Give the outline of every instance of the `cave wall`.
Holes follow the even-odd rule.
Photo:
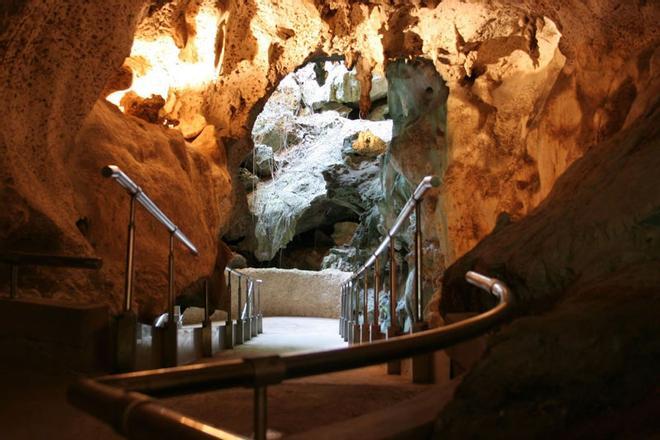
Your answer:
[[[660,311],[660,192],[660,178],[656,171],[660,165],[660,107],[657,103],[629,127],[576,160],[558,180],[547,198],[528,216],[516,222],[502,223],[473,249],[455,262],[445,273],[441,309],[446,313],[480,311],[493,306],[493,298],[468,285],[464,278],[466,271],[475,270],[503,280],[509,286],[517,301],[516,314],[524,315],[488,338],[487,348],[480,360],[465,377],[454,398],[438,421],[436,435],[445,438],[473,437],[480,432],[494,432],[496,438],[566,436],[583,438],[644,437],[657,432],[657,394],[660,348],[656,335],[660,332],[657,316]]]
[[[657,87],[658,6],[652,2],[635,2],[558,0],[490,3],[449,0],[441,2],[315,2],[308,0],[214,2],[221,18],[216,50],[221,72],[216,80],[182,100],[201,111],[206,122],[214,128],[219,150],[225,147],[230,175],[253,147],[249,134],[255,118],[282,77],[316,56],[343,55],[348,66],[355,66],[362,81],[361,110],[367,109],[371,71],[383,72],[388,62],[398,58],[423,58],[431,61],[448,86],[446,145],[443,183],[427,224],[436,226],[425,246],[443,268],[472,247],[492,229],[502,211],[515,220],[526,215],[546,197],[557,177],[589,148],[610,137],[642,115]],[[114,263],[123,246],[118,239],[111,250],[98,249],[75,225],[93,201],[80,201],[75,171],[67,169],[66,153],[97,100],[107,95],[106,85],[116,79],[135,35],[171,35],[187,57],[196,31],[190,18],[196,2],[129,2],[117,0],[101,4],[13,1],[3,6],[0,36],[0,76],[3,125],[0,138],[3,213],[0,217],[2,247],[84,254],[106,253]],[[229,196],[220,191],[202,198],[208,233],[223,233],[231,206],[245,203],[235,191]],[[410,181],[427,165],[415,152],[401,152],[401,165]],[[184,269],[183,282],[208,273],[212,266],[207,262]],[[184,172],[188,190],[207,191],[189,172]],[[206,203],[223,206],[222,221],[214,221],[215,209]],[[160,242],[157,231],[148,230],[145,242]],[[110,231],[120,230],[120,218],[108,219]],[[156,256],[150,262],[154,274],[162,269]],[[142,161],[150,146],[134,154]],[[84,152],[93,154],[97,146],[90,142]],[[179,167],[184,154],[167,166]],[[125,117],[133,131],[139,123]],[[116,304],[121,293],[111,288]]]

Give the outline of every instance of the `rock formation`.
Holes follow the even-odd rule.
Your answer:
[[[252,132],[256,119],[282,80],[310,60],[317,86],[338,100],[319,114],[318,101],[304,89],[293,97],[307,105],[289,119],[332,132],[340,141],[364,129],[342,115],[382,118],[382,78],[387,77],[389,112],[396,124],[390,149],[383,156],[380,172],[386,205],[367,213],[360,226],[377,230],[395,218],[397,207],[420,177],[431,172],[440,176],[443,184],[424,202],[425,291],[435,295],[427,311],[473,310],[483,305],[478,297],[458,301],[462,272],[471,266],[504,277],[526,302],[524,312],[537,312],[557,303],[551,314],[526,318],[505,329],[466,383],[438,429],[445,433],[461,433],[479,425],[463,423],[474,411],[484,416],[484,427],[507,420],[521,408],[547,411],[559,428],[575,426],[575,420],[601,414],[611,400],[606,396],[589,415],[564,407],[521,406],[513,409],[473,406],[469,397],[476,388],[494,392],[480,402],[504,402],[505,386],[520,399],[536,374],[546,373],[540,343],[549,345],[559,371],[563,336],[543,330],[563,323],[582,341],[571,349],[575,356],[593,334],[579,331],[581,316],[613,338],[620,337],[605,324],[625,321],[626,344],[642,341],[647,353],[657,353],[642,336],[655,329],[643,300],[657,285],[657,207],[655,107],[660,86],[659,30],[660,12],[657,2],[548,0],[369,2],[294,0],[205,1],[141,1],[71,2],[11,0],[0,6],[0,249],[103,256],[104,270],[95,274],[36,270],[21,276],[26,291],[79,302],[105,302],[116,311],[121,307],[126,195],[99,176],[99,167],[113,162],[125,168],[201,248],[200,258],[192,259],[177,250],[177,291],[214,272],[226,263],[220,236],[238,239],[252,228],[245,185],[239,184],[239,168],[253,150]],[[136,299],[143,317],[164,308],[166,232],[140,213]],[[336,152],[311,155],[317,175],[304,190],[292,179],[296,204],[306,205],[327,189],[321,172],[342,163],[341,144]],[[297,215],[271,220],[285,226],[275,247],[261,243],[259,252],[269,259],[290,234],[318,225],[318,217]],[[636,352],[620,350],[614,342],[583,367],[603,367],[592,383],[608,383],[607,367],[598,356],[629,360]],[[527,364],[501,372],[498,361],[527,348],[532,358],[529,376],[518,374]],[[139,95],[135,110],[114,108],[129,91]],[[285,128],[279,147],[302,141],[295,130]],[[629,371],[646,378],[645,359],[635,358]],[[335,74],[319,67],[324,62],[344,62]],[[484,386],[495,373],[501,380],[496,388]],[[537,339],[520,338],[533,332],[542,335]],[[548,393],[563,402],[571,396]],[[386,143],[390,138],[371,130]],[[257,181],[243,172],[243,181]],[[443,278],[443,269],[456,262]]]

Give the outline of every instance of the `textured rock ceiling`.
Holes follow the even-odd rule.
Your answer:
[[[179,288],[212,271],[219,236],[226,230],[234,206],[246,201],[234,191],[209,192],[209,186],[199,186],[186,162],[197,154],[191,140],[206,126],[212,124],[218,155],[194,159],[199,166],[219,167],[231,175],[252,147],[250,133],[255,117],[280,79],[312,58],[342,55],[348,65],[355,65],[363,85],[362,109],[366,109],[371,71],[381,72],[393,58],[426,58],[448,85],[446,132],[413,141],[419,149],[402,148],[395,158],[411,181],[417,180],[425,149],[441,156],[445,183],[427,209],[433,220],[425,223],[435,269],[446,265],[467,251],[492,228],[499,213],[508,212],[514,219],[525,215],[545,197],[566,167],[599,141],[607,139],[641,115],[657,93],[658,4],[651,2],[619,2],[614,0],[470,1],[447,0],[442,2],[265,0],[235,1],[183,1],[29,2],[13,0],[0,7],[0,117],[0,172],[3,208],[0,237],[3,247],[106,256],[106,272],[98,280],[84,279],[64,297],[76,298],[81,285],[105,285],[118,306],[122,284],[114,276],[120,272],[123,240],[94,241],[88,234],[123,236],[123,217],[103,215],[88,208],[106,197],[117,197],[118,210],[124,195],[100,180],[87,182],[99,189],[82,200],[76,188],[79,175],[94,172],[102,162],[117,162],[158,195],[161,188],[190,185],[190,193],[181,194],[176,203],[164,193],[161,201],[177,223],[187,224],[192,211],[200,220],[199,234],[212,236],[200,261],[182,256]],[[133,72],[135,91],[144,95],[159,93],[165,101],[163,122],[178,129],[144,125],[144,121],[114,113],[115,123],[99,116],[107,110],[96,101],[127,86],[127,68]],[[83,145],[72,148],[81,129],[111,130],[120,121],[130,130],[160,130],[179,153],[169,156],[140,144],[125,159],[121,141],[113,142],[116,151],[105,156],[93,136],[85,136]],[[163,289],[165,265],[157,257],[143,261],[149,282],[137,280],[138,289],[160,306],[156,292]],[[160,230],[147,227],[141,234],[148,255],[162,255]],[[89,225],[84,233],[76,224],[84,217]],[[77,164],[85,170],[72,168],[73,153]],[[162,163],[151,167],[154,156]]]

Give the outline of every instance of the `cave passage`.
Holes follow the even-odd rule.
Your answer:
[[[365,119],[359,118],[360,85],[355,69],[348,70],[342,61],[318,60],[307,64],[285,77],[267,101],[252,130],[254,149],[242,164],[238,174],[248,196],[250,233],[230,243],[234,251],[243,255],[250,266],[319,271],[323,269],[353,270],[359,265],[357,247],[366,240],[379,240],[373,217],[378,217],[376,205],[383,199],[380,179],[382,162],[392,136],[392,124],[387,103],[387,81],[382,73],[372,75],[371,110]]]

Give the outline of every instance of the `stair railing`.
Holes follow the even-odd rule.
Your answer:
[[[258,440],[266,439],[267,425],[267,387],[278,384],[285,380],[364,367],[425,354],[444,349],[481,335],[507,320],[511,314],[515,298],[502,281],[469,271],[466,275],[467,281],[494,296],[499,301],[494,308],[460,322],[421,332],[366,344],[358,344],[345,348],[323,351],[239,359],[122,374],[91,379],[81,379],[68,389],[68,399],[73,405],[113,427],[120,434],[129,438],[157,438],[170,437],[184,439],[233,439],[241,437],[182,415],[164,407],[146,394],[167,396],[191,394],[197,392],[246,386],[254,388],[254,438]]]
[[[263,333],[263,315],[261,309],[261,295],[260,288],[263,281],[234,269],[226,268],[225,271],[227,281],[228,299],[228,306],[227,319],[225,327],[224,344],[224,348],[232,348],[236,345],[240,345],[257,335]],[[237,315],[235,324],[234,325],[233,316],[232,297],[233,293],[232,284],[232,279],[235,279],[237,304]],[[243,301],[243,289],[245,289],[245,304]]]
[[[175,295],[174,272],[174,238],[178,239],[194,256],[198,255],[198,250],[189,239],[162,211],[133,180],[116,165],[107,165],[102,170],[102,175],[107,178],[112,178],[130,194],[130,204],[128,228],[125,279],[125,290],[123,312],[117,319],[117,338],[116,367],[121,371],[130,371],[135,363],[135,353],[136,347],[135,332],[137,324],[137,317],[132,310],[134,265],[135,231],[135,221],[136,201],[140,204],[169,231],[168,274],[168,322],[165,328],[163,359],[165,366],[176,365],[177,339],[177,327],[174,317]]]
[[[405,222],[415,213],[414,254],[414,271],[412,329],[415,332],[424,330],[422,284],[422,260],[423,256],[422,243],[422,217],[421,204],[424,196],[428,190],[439,185],[439,179],[434,176],[426,176],[421,181],[402,209],[392,227],[368,260],[341,285],[341,301],[340,334],[348,343],[363,343],[377,340],[385,336],[389,338],[400,335],[400,331],[398,327],[396,309],[398,297],[397,290],[397,265],[395,254],[394,238]],[[381,276],[381,258],[384,254],[389,261],[389,325],[386,336],[380,331],[379,296],[384,286]],[[373,272],[373,320],[369,325],[368,299],[370,272]],[[361,314],[362,326],[358,323]]]
[[[9,265],[10,269],[10,298],[14,299],[18,298],[18,277],[19,267],[24,266],[42,266],[96,270],[102,268],[102,259],[94,257],[84,257],[43,254],[20,252],[2,252],[0,255],[0,263]]]

